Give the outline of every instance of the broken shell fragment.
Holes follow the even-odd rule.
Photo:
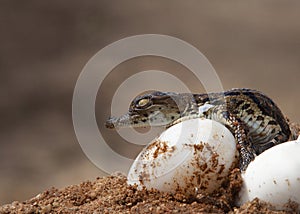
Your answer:
[[[230,168],[236,162],[237,156],[235,139],[232,134],[226,127],[219,123],[211,120],[198,118],[198,119],[187,120],[177,124],[164,131],[160,136],[149,144],[138,156],[131,167],[128,174],[128,184],[137,184],[139,188],[145,187],[148,189],[154,188],[162,191],[174,193],[180,191],[190,195],[201,192],[210,193],[220,187],[223,180],[228,176]]]

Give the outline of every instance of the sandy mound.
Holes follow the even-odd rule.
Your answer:
[[[204,195],[200,194],[193,196],[187,197],[179,193],[175,195],[160,192],[156,190],[143,190],[139,191],[136,187],[127,185],[125,176],[119,175],[101,178],[97,178],[94,182],[88,181],[80,184],[67,187],[61,190],[53,188],[48,190],[25,202],[16,202],[0,207],[0,213],[110,213],[114,212],[119,213],[127,213],[131,212],[136,213],[163,213],[167,212],[182,213],[197,213],[201,212],[218,213],[225,213],[230,212],[235,213],[254,212],[252,213],[262,212],[266,213],[271,211],[268,205],[255,200],[247,204],[240,208],[235,208],[233,204],[233,200],[239,189],[242,184],[240,174],[238,169],[234,169],[228,179],[219,190],[210,195]],[[276,213],[285,213],[283,212],[273,212]]]

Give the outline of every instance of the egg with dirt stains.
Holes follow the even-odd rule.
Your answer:
[[[275,209],[282,210],[291,210],[294,206],[294,210],[298,205],[298,213],[300,210],[300,138],[297,139],[299,140],[286,142],[275,146],[267,150],[255,158],[255,160],[250,163],[244,174],[242,174],[243,182],[243,186],[238,200],[236,205],[241,205],[248,201],[250,201],[257,197],[261,200],[270,203]]]
[[[131,167],[128,174],[128,184],[137,184],[140,188],[145,187],[148,189],[154,188],[163,191],[172,193],[179,191],[189,195],[202,192],[210,193],[219,188],[223,180],[227,177],[232,166],[236,163],[237,157],[236,145],[235,140],[232,134],[226,127],[219,123],[211,120],[198,118],[184,121],[173,126],[164,131],[160,136],[149,144],[138,156]]]

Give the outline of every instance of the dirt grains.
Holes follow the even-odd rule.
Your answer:
[[[239,208],[234,206],[234,199],[238,192],[242,184],[240,173],[238,169],[233,169],[229,177],[219,190],[209,195],[197,194],[188,197],[179,192],[175,195],[160,192],[156,190],[137,190],[137,186],[128,186],[126,183],[126,176],[120,175],[98,178],[94,182],[88,181],[77,185],[73,185],[60,190],[52,188],[44,192],[29,200],[22,202],[15,201],[10,204],[4,205],[0,207],[0,213],[85,213],[99,214],[102,213],[286,213],[284,212],[272,211],[268,205],[256,200],[246,204]]]

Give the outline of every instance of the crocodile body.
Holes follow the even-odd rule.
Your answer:
[[[184,93],[162,92],[157,91],[139,96],[134,99],[131,104],[128,113],[118,118],[110,118],[106,123],[106,128],[114,128],[131,126],[133,127],[164,126],[169,127],[184,120],[202,117],[220,122],[226,126],[233,134],[236,140],[238,149],[240,156],[240,168],[243,172],[252,160],[258,155],[267,149],[275,145],[287,141],[291,136],[291,132],[288,124],[281,111],[271,99],[262,93],[255,90],[241,88],[243,89],[234,89],[227,91],[218,93],[198,94]]]

